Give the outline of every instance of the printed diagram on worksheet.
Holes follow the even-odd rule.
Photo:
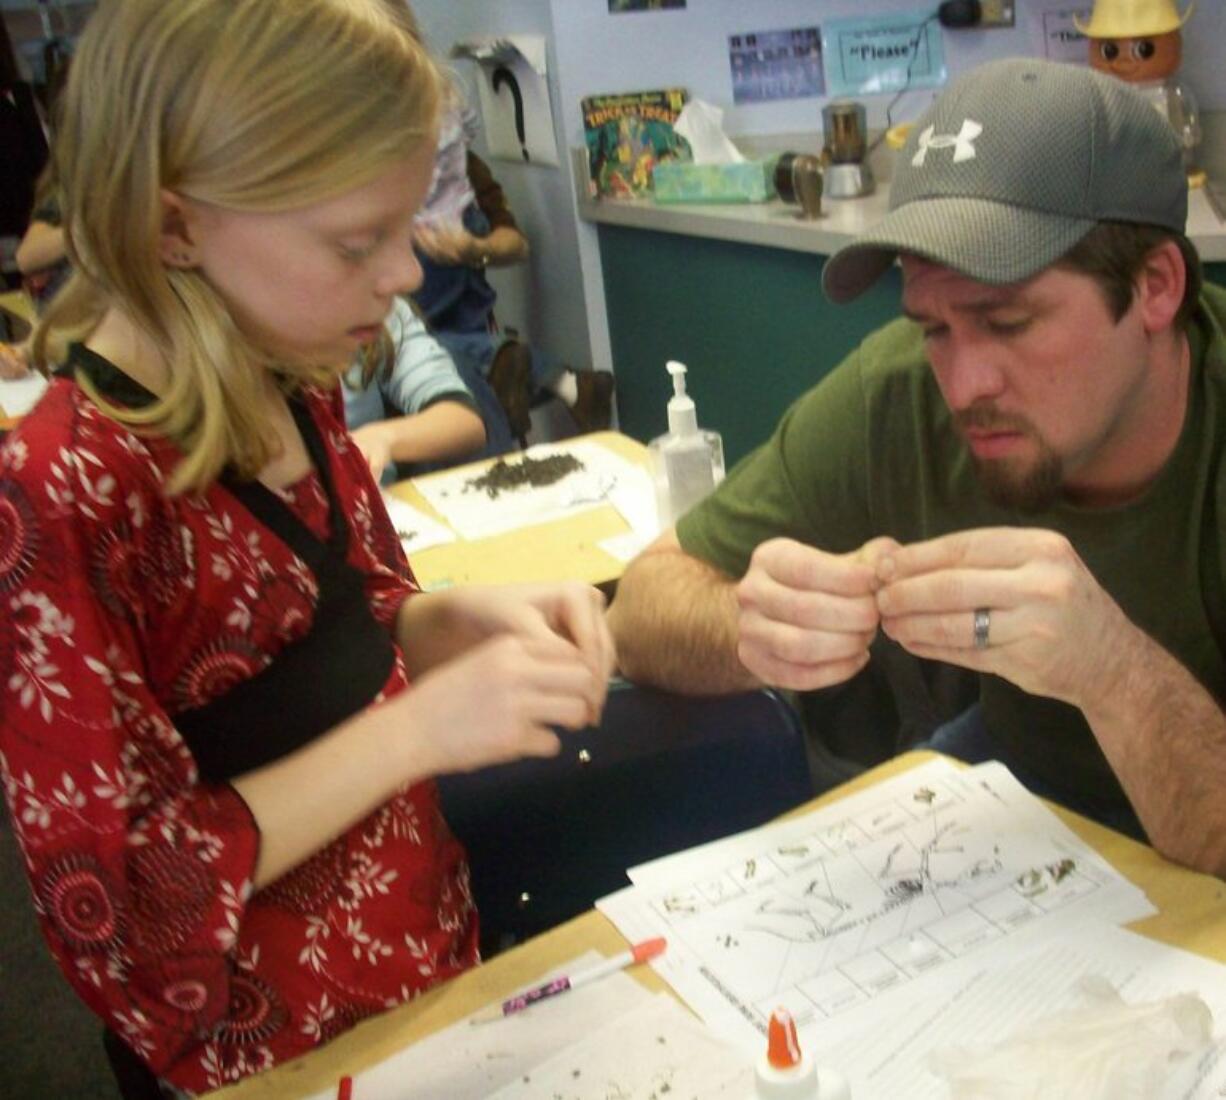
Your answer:
[[[1001,768],[963,772],[928,766],[871,794],[804,818],[763,829],[730,841],[722,859],[719,845],[697,850],[691,877],[683,854],[630,872],[636,886],[601,905],[627,935],[649,929],[670,939],[668,957],[659,969],[705,1019],[714,1002],[756,1032],[764,1029],[771,1010],[783,1003],[803,1022],[831,1018],[938,965],[1058,913],[1083,908],[1148,912],[1145,900]]]

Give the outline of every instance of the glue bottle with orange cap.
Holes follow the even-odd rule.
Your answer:
[[[756,1100],[850,1100],[850,1091],[847,1081],[835,1071],[827,1068],[818,1069],[812,1059],[801,1051],[794,1018],[786,1008],[779,1007],[773,1012],[769,1024],[767,1050],[755,1068]]]

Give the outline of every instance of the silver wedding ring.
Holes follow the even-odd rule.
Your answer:
[[[990,620],[990,611],[987,607],[974,610],[973,617],[973,647],[979,650],[986,649],[989,644]]]

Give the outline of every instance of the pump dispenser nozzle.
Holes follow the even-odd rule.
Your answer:
[[[667,407],[669,430],[673,435],[684,436],[692,435],[698,431],[698,425],[695,402],[686,393],[686,380],[687,366],[677,361],[668,361],[666,367],[672,379],[675,394],[669,401]]]
[[[672,524],[714,488],[724,477],[722,442],[717,434],[699,428],[695,403],[686,391],[687,366],[677,361],[667,361],[666,367],[672,382],[673,394],[667,404],[668,433],[651,441],[649,446],[655,483],[658,519],[662,528]]]

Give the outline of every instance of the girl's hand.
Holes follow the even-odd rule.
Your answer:
[[[390,439],[382,421],[358,427],[351,434],[354,442],[367,462],[376,483],[378,483],[387,464],[392,461]]]
[[[439,223],[419,222],[414,225],[413,236],[415,246],[437,263],[453,266],[477,266],[483,254],[481,243],[458,223]]]
[[[408,664],[417,676],[454,659],[489,640],[506,636],[543,644],[566,643],[589,669],[599,686],[593,697],[589,721],[599,721],[609,677],[615,665],[614,645],[605,618],[605,598],[596,588],[576,582],[495,586],[465,586],[413,597],[402,606],[397,633]]]
[[[430,671],[388,705],[404,707],[404,731],[413,741],[406,745],[425,775],[471,770],[528,756],[553,756],[561,746],[551,726],[578,730],[590,722],[593,711],[602,705],[607,684],[575,646],[558,636],[530,637],[507,632],[479,644],[461,656]]]
[[[0,343],[0,379],[7,380],[15,380],[26,376],[30,372],[25,345]]]

